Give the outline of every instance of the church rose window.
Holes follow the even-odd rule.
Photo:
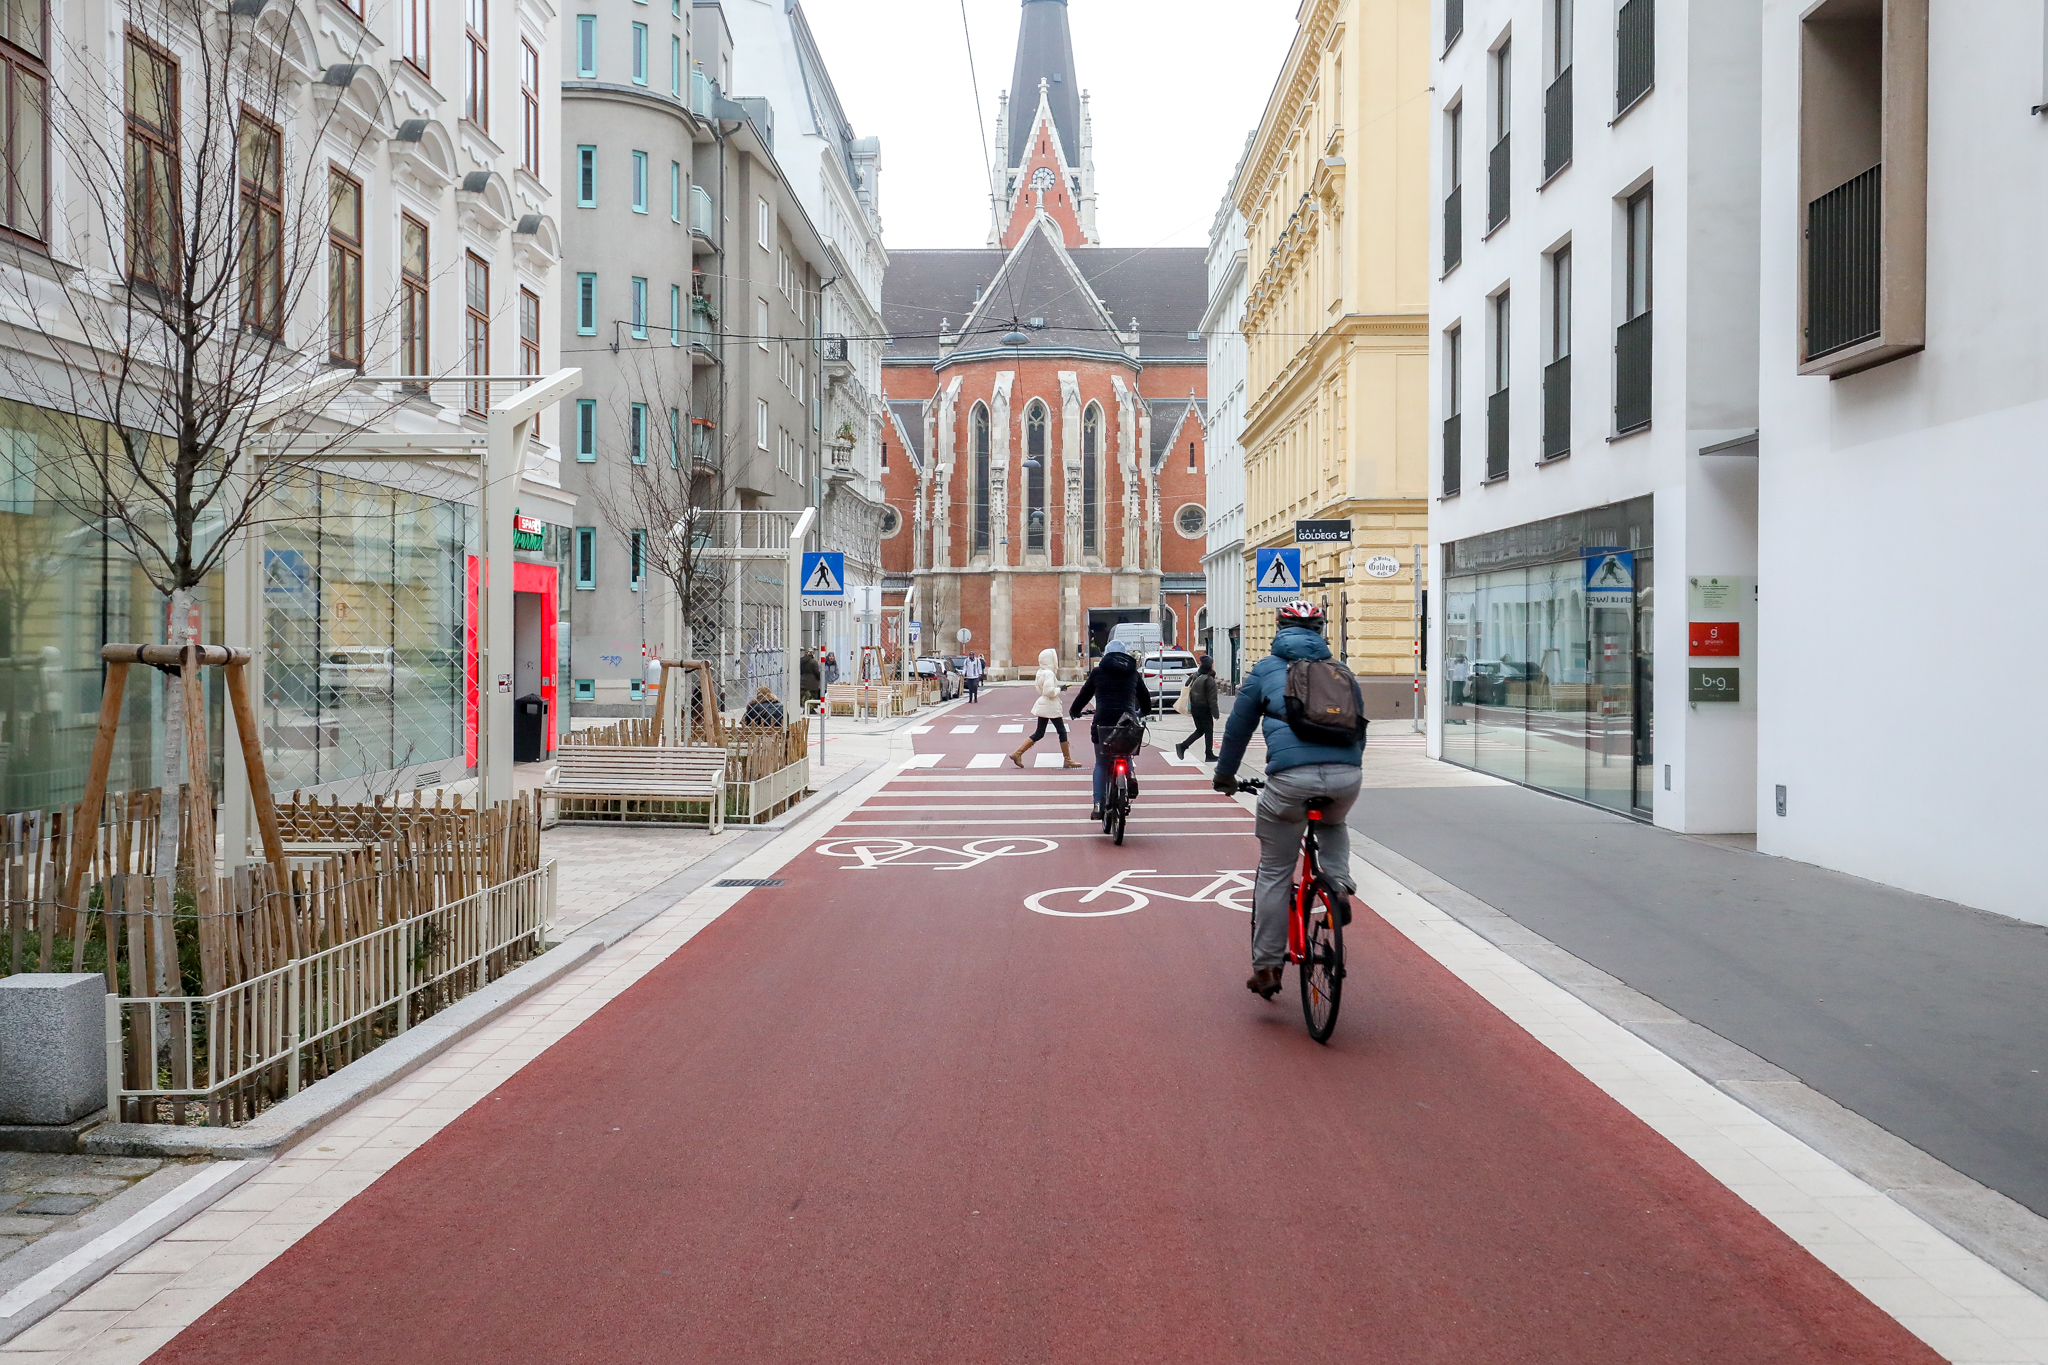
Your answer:
[[[990,550],[990,443],[989,414],[985,406],[976,403],[971,417],[974,469],[973,502],[973,553],[986,555]]]
[[[1203,534],[1206,524],[1206,511],[1201,505],[1192,503],[1181,507],[1176,515],[1176,524],[1183,537],[1193,538]]]
[[[902,523],[901,516],[897,509],[892,506],[886,506],[882,509],[880,532],[881,537],[885,539],[893,537],[901,528]]]
[[[1043,404],[1034,401],[1027,411],[1026,422],[1027,479],[1026,549],[1028,553],[1042,554],[1046,553],[1046,479],[1047,411]]]

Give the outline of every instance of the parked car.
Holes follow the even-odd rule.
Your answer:
[[[915,673],[922,678],[939,678],[942,700],[950,700],[960,695],[964,690],[964,679],[959,671],[946,656],[926,655],[914,660]]]
[[[1140,671],[1147,688],[1164,704],[1170,705],[1178,696],[1183,687],[1197,673],[1197,659],[1191,652],[1179,650],[1164,650],[1143,656]]]
[[[342,695],[367,693],[395,698],[402,683],[411,680],[415,671],[398,663],[395,649],[388,647],[344,647],[330,650],[321,661],[319,668],[320,701],[324,705],[333,705]]]
[[[1530,682],[1535,676],[1536,671],[1533,665],[1501,660],[1473,662],[1467,689],[1469,703],[1477,705],[1505,705],[1508,701],[1511,687]]]

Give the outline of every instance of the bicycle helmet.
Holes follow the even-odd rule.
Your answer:
[[[1306,600],[1297,600],[1279,608],[1277,614],[1276,629],[1295,627],[1321,632],[1325,625],[1325,614],[1319,606]]]

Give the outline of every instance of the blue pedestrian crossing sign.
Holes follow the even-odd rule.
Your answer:
[[[804,608],[821,609],[846,605],[844,552],[805,552],[802,557],[800,594]]]
[[[1301,597],[1301,560],[1299,547],[1256,550],[1255,597],[1259,605],[1279,605]]]

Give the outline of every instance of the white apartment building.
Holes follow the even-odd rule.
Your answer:
[[[1432,391],[1436,506],[1431,517],[1429,750],[1445,759],[1686,832],[1754,829],[1757,679],[1755,654],[1759,0],[1440,0],[1432,97],[1436,120]]]
[[[2048,662],[2042,634],[2001,589],[2037,579],[2042,507],[2047,504],[2048,268],[2040,226],[2048,214],[2048,43],[2040,0],[1974,0],[1968,4],[1767,0],[1762,6],[1762,268],[1759,522],[1763,663],[1756,810],[1759,849],[2024,919],[2048,923],[2036,867],[2042,804],[2036,781],[2048,758],[2040,726],[1996,721],[2024,711]]]
[[[1242,653],[1245,597],[1245,458],[1241,442],[1246,406],[1247,352],[1242,327],[1247,295],[1246,221],[1227,191],[1212,224],[1208,257],[1209,301],[1201,326],[1207,345],[1208,446],[1206,547],[1203,558],[1207,597],[1201,641],[1220,677],[1236,685],[1247,666]]]
[[[882,619],[857,613],[862,587],[879,606],[882,579],[881,542],[892,516],[881,491],[882,454],[888,416],[880,375],[884,336],[880,294],[888,263],[879,211],[880,145],[875,138],[856,138],[802,9],[794,0],[727,0],[722,8],[733,39],[734,79],[749,96],[764,99],[774,108],[775,156],[792,193],[816,229],[831,259],[816,309],[818,400],[815,415],[823,445],[814,497],[820,516],[818,549],[845,552],[849,605],[821,614],[807,627],[807,642],[835,653],[848,677],[863,645],[879,644]]]
[[[222,282],[205,308],[221,326],[217,368],[190,371],[210,385],[252,350],[269,352],[275,391],[302,432],[357,427],[354,450],[401,436],[413,456],[448,450],[444,465],[325,460],[297,468],[197,594],[205,639],[253,648],[265,756],[275,788],[357,794],[457,782],[475,758],[474,562],[481,548],[475,453],[490,405],[557,367],[558,262],[555,63],[560,19],[544,0],[416,0],[390,5],[282,3],[217,8],[205,34],[185,26],[184,10],[31,5],[0,36],[11,88],[7,164],[37,172],[13,178],[0,225],[0,484],[9,545],[46,547],[5,566],[7,654],[40,659],[36,688],[9,687],[0,708],[0,794],[10,812],[79,798],[99,698],[101,642],[164,639],[164,598],[106,536],[104,510],[55,477],[86,426],[120,420],[90,400],[92,364],[66,372],[62,346],[116,355],[75,306],[83,289],[103,308],[134,319],[140,291],[175,296],[178,277]],[[564,558],[573,502],[560,491],[556,414],[547,410],[491,491],[491,530],[511,539],[515,508],[546,529],[520,557],[539,569]],[[162,689],[130,686],[114,771],[115,788],[155,786]],[[523,690],[553,681],[553,640],[522,629],[492,652]],[[239,763],[229,762],[229,860],[239,862]],[[511,698],[492,695],[491,746],[510,741]],[[202,84],[227,69],[237,86],[231,101]],[[514,377],[488,386],[461,382],[470,374]],[[65,90],[48,106],[33,91]]]

